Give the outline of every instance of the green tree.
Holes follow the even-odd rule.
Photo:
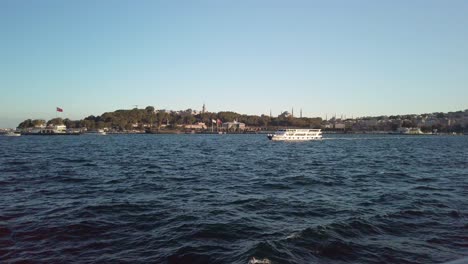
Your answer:
[[[17,127],[21,129],[33,127],[44,125],[46,124],[46,121],[41,119],[31,120],[32,119],[28,119],[18,124],[18,126]]]
[[[61,118],[54,118],[50,120],[47,123],[47,125],[63,125],[64,123],[63,119]]]
[[[152,106],[147,106],[145,109],[145,111],[149,113],[153,113],[155,110],[156,109]]]
[[[63,120],[64,125],[68,128],[77,128],[76,123],[76,122],[67,118]]]
[[[46,121],[42,119],[34,119],[36,120],[32,120],[32,125],[36,127],[41,126],[42,126],[46,125]]]
[[[24,129],[27,128],[32,127],[34,126],[31,119],[26,119],[28,120],[25,120],[19,124],[18,125],[17,127],[20,129]]]
[[[410,128],[415,126],[414,125],[412,121],[408,120],[404,120],[402,124],[402,127]]]

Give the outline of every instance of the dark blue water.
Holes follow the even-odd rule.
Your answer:
[[[0,137],[0,262],[65,263],[247,263],[251,257],[268,258],[274,263],[438,263],[468,255],[468,137],[418,136],[399,137],[389,136],[333,136],[320,142],[285,143],[268,141],[263,135],[112,135],[108,136]]]

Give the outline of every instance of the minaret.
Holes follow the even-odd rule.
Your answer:
[[[294,117],[294,108],[292,108],[291,116]]]
[[[272,112],[270,108],[270,118],[272,118]]]
[[[304,117],[302,115],[302,107],[300,110],[300,118]]]
[[[206,109],[205,104],[204,102],[202,109],[202,114],[204,114]]]

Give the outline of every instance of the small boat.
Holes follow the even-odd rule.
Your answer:
[[[5,133],[4,136],[14,137],[21,136],[21,133],[19,132],[15,132],[12,131]]]
[[[267,135],[268,139],[275,141],[302,141],[317,140],[321,140],[322,138],[322,134],[321,129],[280,129],[275,132],[275,134],[269,134]]]
[[[395,135],[427,135],[427,133],[423,133],[420,128],[411,128],[401,127],[398,130],[394,131],[388,132],[388,134]]]
[[[105,135],[107,134],[104,130],[100,129],[96,130],[87,131],[86,134],[95,135]]]

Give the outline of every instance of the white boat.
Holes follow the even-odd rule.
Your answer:
[[[14,136],[12,137],[17,136],[21,136],[21,133],[19,132],[15,132],[12,131],[5,133],[4,136]]]
[[[65,125],[51,125],[47,126],[43,125],[44,126],[39,126],[37,127],[24,129],[22,132],[26,135],[63,135],[67,133],[66,129],[67,129]]]
[[[102,129],[97,129],[99,130],[95,130],[87,131],[86,134],[102,135],[106,135],[107,133]]]
[[[268,136],[267,136],[270,140],[277,141],[302,141],[317,140],[321,140],[322,138],[322,134],[321,129],[280,129],[275,132],[275,134],[268,134]]]
[[[398,130],[390,132],[387,134],[398,135],[425,135],[429,133],[426,133],[422,132],[420,128],[413,128],[399,127]]]
[[[80,135],[81,131],[77,129],[69,129],[64,125],[50,125],[48,126],[43,125],[39,126],[22,129],[21,134],[24,135],[48,135],[46,136],[53,135]]]

